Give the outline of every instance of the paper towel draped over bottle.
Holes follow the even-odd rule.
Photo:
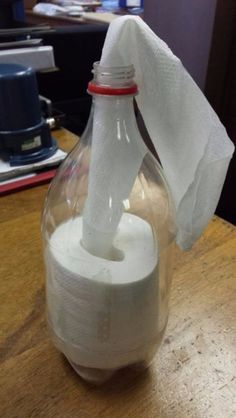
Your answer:
[[[147,129],[157,151],[173,196],[177,214],[177,244],[183,249],[190,248],[214,214],[221,192],[230,160],[234,150],[233,144],[228,137],[225,129],[214,111],[196,84],[187,72],[180,61],[163,41],[138,17],[124,16],[111,23],[106,38],[101,59],[101,66],[116,67],[133,64],[135,69],[137,83],[139,87],[139,93],[136,99]],[[129,179],[129,163],[126,158],[126,167],[123,160],[119,162],[122,164],[126,185]],[[109,147],[104,149],[104,160],[118,158]],[[114,173],[105,173],[112,179]],[[96,184],[97,194],[99,191],[99,184]],[[87,204],[89,207],[89,195]]]

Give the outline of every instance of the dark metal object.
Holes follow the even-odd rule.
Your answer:
[[[46,121],[42,118],[39,99],[35,72],[30,68],[15,64],[0,64],[0,144],[1,154],[7,158],[12,166],[23,165],[40,161],[50,157],[56,152],[57,148],[55,141],[51,138],[50,131]]]

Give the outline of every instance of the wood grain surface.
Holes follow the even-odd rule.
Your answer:
[[[45,319],[44,274],[40,233],[40,217],[47,186],[41,186],[0,198],[1,259],[0,264],[0,328],[1,332],[0,351],[1,368],[0,373],[0,416],[4,418],[54,417],[67,418],[236,418],[236,338],[235,334],[236,300],[236,228],[216,216],[190,252],[186,253],[176,252],[169,321],[165,337],[154,362],[148,370],[140,374],[131,370],[122,370],[111,381],[100,387],[94,387],[83,382],[54,347],[49,339]],[[75,142],[75,137],[71,137],[67,132],[61,131],[58,136],[68,148]]]

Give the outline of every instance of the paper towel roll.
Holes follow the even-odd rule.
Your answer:
[[[103,259],[90,254],[81,246],[82,230],[82,218],[71,219],[58,227],[52,235],[46,253],[48,278],[47,283],[47,291],[49,322],[57,339],[57,345],[72,362],[86,367],[107,368],[116,368],[140,361],[153,344],[157,342],[160,330],[158,328],[158,261],[156,245],[150,225],[142,219],[132,214],[123,213],[114,242],[113,260]]]

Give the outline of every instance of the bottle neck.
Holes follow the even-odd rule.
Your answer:
[[[93,101],[94,111],[99,112],[103,112],[103,118],[106,114],[106,119],[110,121],[110,123],[113,119],[115,123],[119,119],[123,119],[129,121],[129,123],[136,123],[134,108],[133,96],[115,96],[97,95],[93,95]]]
[[[134,109],[134,100],[133,96],[119,96],[93,95],[93,109],[91,113],[93,122],[92,124],[94,132],[93,137],[93,141],[94,141],[98,132],[104,132],[104,135],[109,135],[116,139],[119,143],[133,143],[135,147],[138,147],[139,151],[142,155],[145,155],[147,151],[147,147],[144,143],[138,127]],[[99,135],[99,142],[103,135]]]
[[[110,121],[109,126],[112,120],[116,121],[118,119],[129,119],[132,123],[136,122],[135,118],[133,102],[133,98],[137,93],[138,89],[134,79],[134,69],[133,65],[118,67],[104,67],[99,62],[94,63],[93,72],[94,76],[92,81],[89,82],[88,87],[88,91],[93,97],[94,111],[101,115],[103,112],[103,120]]]

